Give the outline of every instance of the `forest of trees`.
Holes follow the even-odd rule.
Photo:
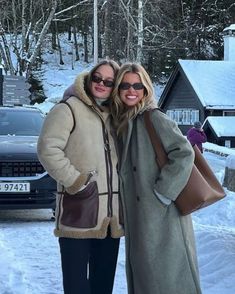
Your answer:
[[[178,58],[189,59],[223,59],[223,39],[221,34],[224,28],[235,22],[235,0],[97,0],[98,22],[98,58],[112,58],[119,62],[132,61],[138,61],[144,65],[154,80],[160,82],[169,75]],[[61,33],[66,33],[68,37],[74,44],[75,60],[81,59],[86,62],[92,61],[93,55],[94,28],[93,24],[94,6],[94,0],[0,0],[0,62],[6,74],[29,75],[41,62],[41,54],[46,46],[50,46],[51,52],[60,51],[60,63],[63,64],[63,52],[61,52]],[[79,50],[82,46],[83,54],[79,56]],[[17,62],[13,62],[12,51],[14,55]]]

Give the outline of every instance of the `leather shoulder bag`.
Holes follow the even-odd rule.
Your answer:
[[[201,208],[208,206],[217,201],[224,198],[226,194],[222,186],[219,182],[205,159],[196,145],[194,145],[193,148],[195,155],[194,164],[188,182],[175,201],[176,206],[182,215],[186,215],[191,213]],[[145,123],[156,157],[156,162],[161,169],[167,163],[168,159],[167,155],[160,139],[157,135],[151,120],[150,115],[151,111],[144,111],[144,119]]]

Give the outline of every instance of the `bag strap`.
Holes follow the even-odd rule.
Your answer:
[[[155,152],[155,159],[157,163],[160,167],[161,168],[167,163],[168,159],[167,155],[165,151],[162,143],[160,139],[156,133],[155,129],[151,120],[150,113],[150,111],[145,111],[144,114],[144,120],[146,128],[147,131],[151,141],[153,148]]]
[[[62,100],[58,103],[61,103],[66,104],[69,108],[71,112],[73,119],[73,126],[71,132],[70,130],[70,134],[74,131],[76,124],[75,116],[71,105],[65,100]]]

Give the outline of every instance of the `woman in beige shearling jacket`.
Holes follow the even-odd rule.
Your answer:
[[[51,110],[45,120],[38,142],[38,155],[41,162],[51,177],[57,181],[58,187],[55,234],[59,239],[63,275],[64,293],[69,294],[77,293],[90,294],[98,293],[107,294],[112,294],[113,284],[120,238],[123,234],[122,217],[118,188],[117,161],[114,138],[110,124],[110,116],[108,104],[108,100],[111,94],[118,65],[112,61],[103,61],[96,66],[88,73],[82,73],[76,78],[75,82],[65,93],[65,99]]]

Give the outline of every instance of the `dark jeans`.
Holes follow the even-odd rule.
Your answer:
[[[64,294],[111,294],[112,292],[116,267],[119,245],[120,239],[114,239],[109,236],[104,239],[83,239],[59,238],[61,257],[63,278]]]

